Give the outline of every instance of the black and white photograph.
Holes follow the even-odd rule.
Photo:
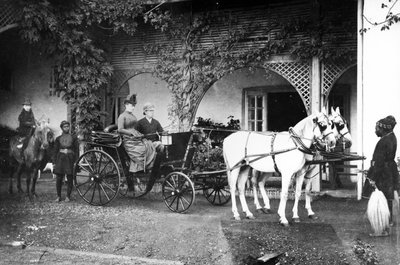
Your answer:
[[[0,0],[0,265],[56,264],[97,265],[400,265],[400,151],[397,147],[400,116],[400,0],[16,0]]]

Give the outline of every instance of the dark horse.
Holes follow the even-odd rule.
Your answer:
[[[13,193],[13,188],[12,179],[16,170],[17,180],[17,186],[18,192],[23,192],[21,185],[21,175],[24,171],[26,175],[27,192],[30,199],[34,196],[37,196],[35,192],[35,187],[37,179],[38,171],[41,167],[47,163],[49,147],[54,140],[54,133],[49,127],[47,122],[41,120],[29,140],[23,153],[17,148],[18,142],[17,136],[12,137],[10,140],[10,155],[13,166],[10,172],[9,189],[9,193]],[[32,181],[32,185],[30,190],[31,179]]]

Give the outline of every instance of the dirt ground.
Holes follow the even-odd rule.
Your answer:
[[[370,245],[380,264],[400,264],[400,231],[398,222],[391,230],[391,236],[383,238],[369,238],[369,224],[363,215],[368,202],[351,199],[340,199],[328,197],[317,197],[313,203],[313,208],[320,218],[316,220],[309,220],[303,207],[304,202],[300,203],[299,215],[303,222],[299,224],[292,223],[288,228],[280,227],[276,213],[268,215],[255,213],[257,219],[238,222],[232,219],[230,203],[221,207],[213,206],[206,201],[201,194],[196,195],[195,202],[186,214],[171,213],[165,206],[159,194],[151,193],[140,199],[131,199],[119,196],[106,207],[96,207],[85,204],[74,191],[72,202],[53,203],[55,196],[55,182],[48,176],[39,180],[37,187],[39,197],[32,203],[22,194],[9,195],[6,190],[7,182],[0,179],[0,258],[0,264],[30,264],[34,263],[47,264],[254,264],[254,258],[272,252],[281,254],[280,259],[281,264],[366,264],[356,257],[353,248],[357,239]],[[23,248],[5,246],[11,241],[25,241],[29,247]],[[279,200],[271,200],[272,209],[277,211]],[[291,217],[291,209],[293,202],[289,201],[287,207],[287,215]],[[251,211],[255,212],[252,200],[248,199]]]

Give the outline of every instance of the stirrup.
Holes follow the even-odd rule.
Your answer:
[[[21,149],[23,146],[22,142],[20,145],[19,143],[16,147],[19,149]]]

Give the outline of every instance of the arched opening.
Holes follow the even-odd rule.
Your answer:
[[[230,116],[240,120],[242,130],[263,131],[287,131],[289,127],[293,126],[302,119],[307,116],[307,112],[303,102],[299,94],[293,86],[285,79],[277,73],[270,71],[267,79],[266,74],[264,69],[257,69],[251,72],[247,69],[239,69],[215,82],[207,91],[203,97],[196,112],[196,120],[200,117],[204,119],[210,119],[216,123],[220,123],[225,124]]]
[[[143,117],[142,109],[144,104],[147,102],[153,103],[156,107],[155,117],[165,128],[170,123],[168,116],[168,108],[171,101],[171,95],[166,82],[160,79],[155,77],[150,73],[141,73],[136,75],[135,75],[122,84],[120,88],[115,95],[114,103],[112,109],[113,114],[112,123],[116,123],[119,114],[124,111],[124,99],[131,94],[136,94],[137,98],[137,104],[134,112],[135,116],[139,119]]]
[[[342,115],[348,122],[350,132],[357,132],[357,126],[356,122],[357,116],[357,66],[353,66],[343,73],[334,84],[331,89],[327,100],[327,107],[339,107]],[[353,136],[353,143],[352,147],[356,146],[356,140]]]

